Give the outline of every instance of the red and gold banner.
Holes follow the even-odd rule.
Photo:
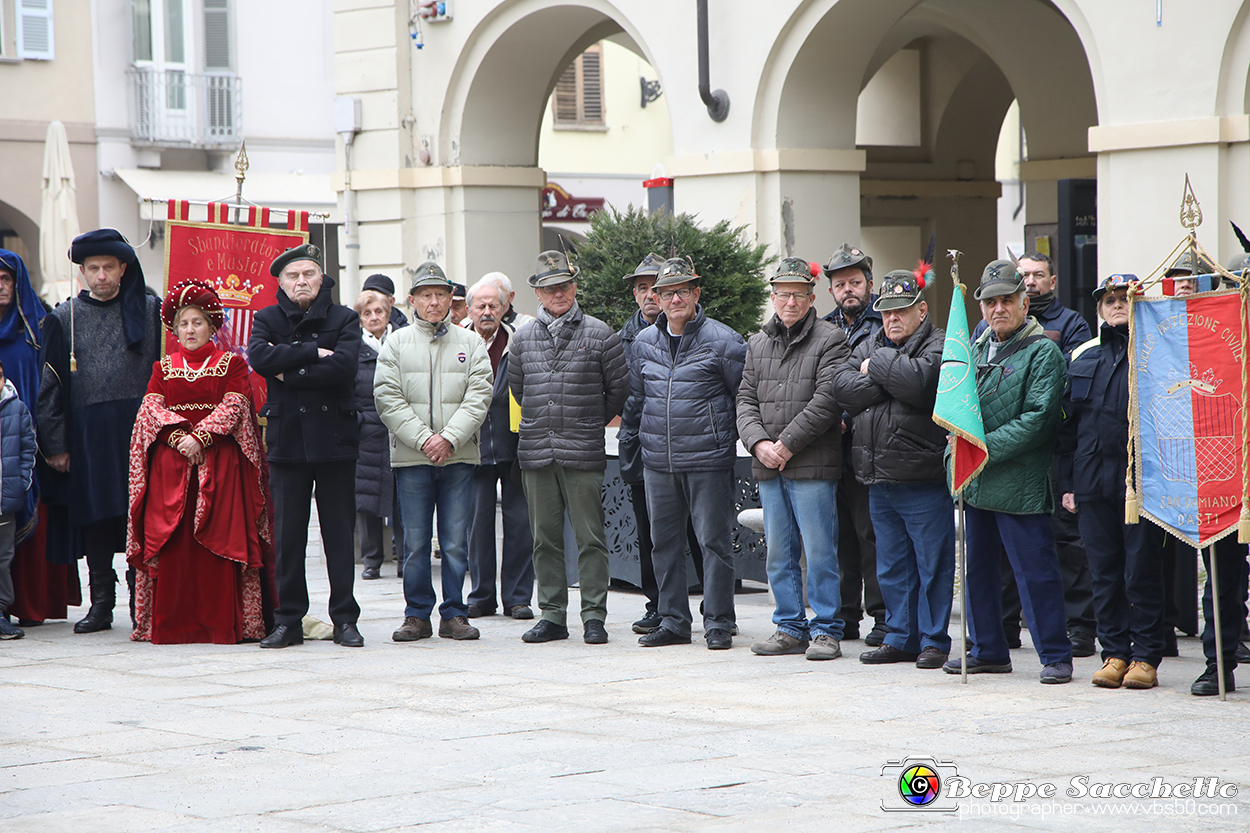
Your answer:
[[[269,265],[283,250],[309,242],[308,212],[276,211],[254,206],[243,208],[217,203],[207,204],[207,221],[190,221],[191,207],[190,202],[170,200],[165,242],[165,291],[180,281],[190,278],[202,280],[217,291],[223,306],[225,321],[218,338],[219,346],[245,357],[254,313],[276,302],[277,280],[269,274]],[[271,214],[286,217],[286,228],[270,227]],[[167,334],[166,351],[174,345],[173,334]]]

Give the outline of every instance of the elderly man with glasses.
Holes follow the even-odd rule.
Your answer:
[[[653,285],[661,310],[653,326],[640,331],[633,345],[630,363],[630,389],[640,409],[639,437],[659,599],[660,628],[639,637],[639,644],[648,647],[690,643],[692,619],[686,565],[686,527],[692,521],[703,559],[703,627],[708,650],[730,649],[735,621],[732,533],[735,498],[735,399],[742,376],[746,345],[741,336],[725,324],[707,317],[700,303],[700,279],[687,259],[671,258],[665,261]]]
[[[1019,588],[1023,610],[1042,666],[1041,683],[1068,683],[1072,674],[1072,647],[1067,636],[1063,589],[1050,519],[1055,503],[1049,478],[1067,373],[1063,354],[1036,319],[1028,316],[1029,302],[1021,275],[1012,261],[998,260],[986,265],[976,297],[989,328],[973,345],[978,397],[989,455],[984,470],[965,489],[967,544],[968,617],[973,648],[968,660],[968,673],[1009,673],[1012,666],[1002,622],[999,552],[1005,546]],[[953,658],[942,667],[947,673],[960,674],[961,661]]]
[[[629,393],[627,370],[619,337],[607,324],[582,312],[576,300],[578,271],[561,251],[544,251],[538,256],[534,274],[527,279],[540,301],[537,318],[517,331],[509,353],[508,377],[510,389],[521,408],[518,456],[534,542],[533,558],[541,620],[521,637],[527,644],[567,639],[568,584],[564,554],[564,519],[566,511],[576,540],[584,642],[599,645],[609,641],[605,626],[609,568],[601,491],[606,468],[605,427],[621,410]]]

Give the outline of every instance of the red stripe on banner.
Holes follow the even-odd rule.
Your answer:
[[[247,225],[254,227],[257,225],[257,209],[254,205],[248,208],[248,216]]]
[[[168,200],[168,207],[167,220],[177,220],[176,211],[176,201],[172,198]]]
[[[189,200],[184,200],[179,203],[180,220],[189,221],[190,208],[190,204]]]
[[[266,207],[261,209],[261,216],[260,223],[261,227],[268,228],[270,227],[270,209]]]

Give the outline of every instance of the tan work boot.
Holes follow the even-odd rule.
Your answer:
[[[1155,667],[1143,661],[1133,661],[1123,676],[1123,686],[1132,689],[1148,689],[1157,686],[1157,673]]]
[[[1123,659],[1113,657],[1105,660],[1103,667],[1093,675],[1092,682],[1095,686],[1106,688],[1120,688],[1129,664]]]

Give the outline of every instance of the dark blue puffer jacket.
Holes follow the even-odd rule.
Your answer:
[[[0,512],[7,514],[23,512],[27,507],[27,494],[32,485],[36,451],[36,440],[33,420],[27,408],[18,397],[17,392],[11,381],[6,380],[0,391]]]
[[[640,437],[644,467],[658,472],[712,471],[734,467],[737,436],[735,402],[744,369],[746,345],[741,335],[722,323],[706,317],[701,305],[694,319],[686,325],[675,359],[671,351],[666,316],[661,314],[654,325],[640,332],[634,343],[630,365],[631,395],[641,402]]]

